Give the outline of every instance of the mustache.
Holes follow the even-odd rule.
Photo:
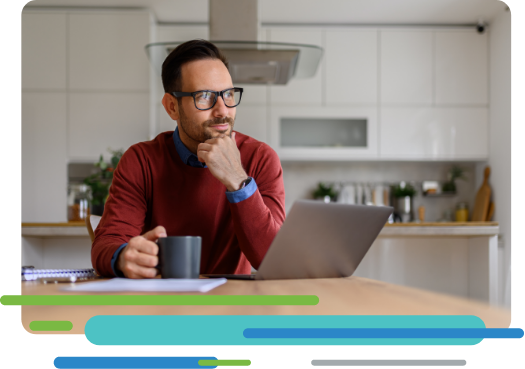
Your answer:
[[[208,126],[222,124],[228,123],[229,125],[233,125],[234,119],[233,119],[229,117],[226,117],[222,118],[216,118],[208,120],[204,122],[204,125],[208,127]]]

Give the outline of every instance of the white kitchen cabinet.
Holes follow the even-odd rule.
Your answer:
[[[308,79],[291,79],[288,84],[283,86],[277,85],[270,87],[270,99],[269,103],[273,106],[300,105],[303,106],[321,106],[323,102],[323,87],[322,72],[324,63],[322,59],[315,76]],[[291,29],[273,28],[269,30],[269,41],[273,42],[296,43],[313,45],[323,47],[323,31],[319,29]]]
[[[70,161],[96,161],[101,153],[109,160],[108,148],[115,149],[126,149],[134,143],[148,140],[149,128],[148,124],[149,116],[149,92],[108,93],[72,92],[69,98],[69,127],[68,136]]]
[[[69,88],[73,90],[138,90],[149,91],[150,87],[149,72],[149,63],[144,47],[150,42],[150,15],[146,12],[131,12],[127,13],[111,12],[80,12],[69,14],[69,40],[68,44],[69,70]]]
[[[62,92],[22,92],[22,222],[62,222],[67,221],[67,171],[66,160],[67,156],[66,123],[66,94]]]
[[[473,29],[469,30],[444,30],[435,32],[435,103],[440,106],[449,104],[456,105],[488,105],[488,37],[487,32],[480,34]]]
[[[381,37],[380,67],[381,83],[381,104],[408,104],[431,105],[433,101],[433,33],[429,30],[381,30]]]
[[[488,156],[488,108],[466,108],[462,107],[446,108],[439,107],[403,108],[386,107],[381,109],[380,140],[380,158],[391,160],[486,160]]]
[[[360,30],[348,29],[346,30],[326,30],[326,40],[325,58],[326,66],[326,105],[333,105],[342,104],[349,105],[363,104],[372,105],[377,103],[378,70],[377,66],[378,60],[378,30]]]
[[[241,105],[237,107],[234,129],[235,130],[252,137],[259,141],[268,142],[268,136],[267,111],[266,107],[246,105]]]
[[[276,107],[271,109],[270,118],[270,144],[278,154],[282,160],[302,161],[306,160],[317,161],[321,160],[338,161],[368,159],[374,159],[378,158],[377,108],[371,107],[304,107],[300,109],[287,107]],[[346,135],[355,135],[355,127],[351,127],[351,131],[345,132],[339,122],[355,121],[364,122],[365,128],[364,145],[356,147],[345,146],[337,143],[330,145],[316,145],[309,142],[302,145],[295,142],[291,144],[286,142],[290,137],[284,139],[283,135],[285,131],[282,126],[286,123],[292,123],[298,133],[288,132],[293,140],[315,140],[320,131],[337,130],[342,133],[340,139],[344,141]],[[305,123],[305,128],[300,128],[302,119]]]
[[[23,12],[22,17],[22,89],[66,89],[66,13],[28,12]]]

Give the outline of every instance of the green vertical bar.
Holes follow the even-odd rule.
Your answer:
[[[20,95],[21,91],[20,82],[21,69],[20,64],[20,44],[21,34],[20,30],[22,9],[28,1],[0,1],[0,41],[3,56],[0,60],[0,79],[2,83],[0,90],[0,136],[2,140],[0,147],[0,158],[2,158],[2,171],[4,180],[0,181],[0,192],[2,196],[2,204],[0,208],[0,232],[3,240],[0,244],[0,294],[20,295],[20,237],[21,169],[21,126],[20,122],[21,108]]]
[[[251,362],[250,360],[199,360],[198,363],[201,366],[250,366]]]

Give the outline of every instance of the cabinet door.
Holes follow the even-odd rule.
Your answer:
[[[150,18],[148,13],[108,13],[75,13],[69,15],[69,85],[70,89],[115,90],[149,90],[149,63],[144,47],[149,41]]]
[[[377,104],[377,83],[378,79],[377,52],[378,30],[326,30],[326,104]]]
[[[252,137],[259,141],[268,142],[267,138],[268,134],[267,129],[268,126],[267,121],[267,111],[266,107],[245,105],[237,107],[235,123],[235,130]]]
[[[480,34],[473,30],[463,31],[435,31],[435,55],[436,75],[435,94],[436,104],[475,104],[486,105],[488,101],[488,39],[487,32]]]
[[[109,160],[108,148],[115,149],[126,149],[134,143],[148,140],[149,96],[147,92],[141,93],[105,93],[75,92],[70,94],[69,117],[69,130],[68,135],[70,160],[89,161],[95,161],[99,158],[100,154],[104,154],[105,158]]]
[[[433,89],[433,36],[432,31],[402,31],[381,31],[381,104],[420,104],[431,105]]]
[[[380,141],[380,157],[386,159],[407,159],[416,160],[435,159],[458,160],[483,160],[488,158],[488,110],[484,108],[381,108]]]
[[[66,144],[66,94],[49,92],[22,92],[22,222],[67,222],[67,172],[66,159],[67,155]]]
[[[321,61],[316,74],[313,78],[307,79],[291,79],[286,86],[270,86],[270,103],[273,105],[297,105],[310,106],[314,105],[321,106],[323,97],[322,86],[322,71],[324,61]],[[297,29],[269,29],[269,41],[274,42],[294,43],[307,44],[323,47],[322,36],[323,31],[319,30]]]
[[[22,17],[22,89],[66,89],[66,13],[30,13],[23,12]]]
[[[306,160],[317,161],[321,160],[339,161],[377,158],[378,153],[377,140],[377,109],[373,107],[356,107],[352,108],[332,107],[324,107],[278,108],[271,108],[270,122],[271,128],[270,144],[279,155],[282,160]],[[355,147],[344,145],[349,141],[356,138],[361,142]],[[364,131],[357,125],[353,125],[355,121],[364,122]],[[285,128],[285,123],[293,128]]]

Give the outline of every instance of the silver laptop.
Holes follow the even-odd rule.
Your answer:
[[[381,206],[350,205],[307,200],[301,200],[294,203],[290,212],[274,240],[255,275],[203,275],[207,277],[224,277],[234,279],[255,279],[260,280],[326,278],[347,277],[353,274],[392,213],[394,208]]]

